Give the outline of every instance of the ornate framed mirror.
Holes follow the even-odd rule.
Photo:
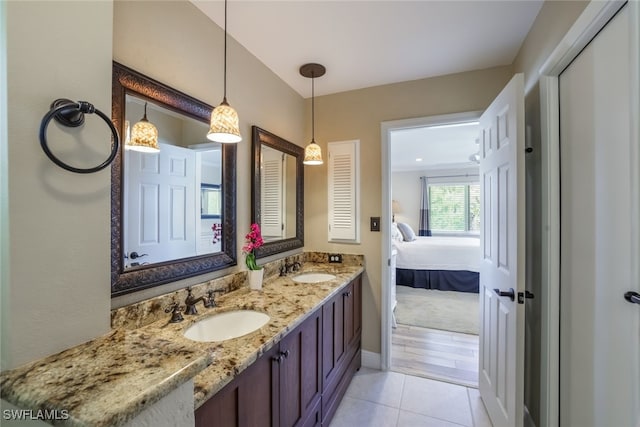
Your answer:
[[[122,148],[112,165],[111,206],[111,289],[112,297],[236,265],[236,146],[232,144],[215,144],[206,139],[209,118],[213,107],[124,66],[114,61],[112,83],[112,119],[121,136]],[[144,116],[158,128],[159,152],[142,153],[129,149],[131,128]]]
[[[304,243],[304,178],[303,163],[304,149],[271,133],[256,126],[252,126],[252,141],[253,151],[252,158],[253,172],[252,195],[252,222],[260,225],[265,244],[256,251],[256,257],[259,258],[303,247]]]

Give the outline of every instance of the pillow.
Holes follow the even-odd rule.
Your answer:
[[[402,241],[403,239],[403,237],[396,223],[394,223],[396,222],[392,223],[391,233],[391,237],[392,241]]]
[[[408,224],[404,223],[398,223],[397,225],[398,229],[402,235],[403,239],[403,240],[408,242],[413,241],[416,239],[416,235],[412,229]]]

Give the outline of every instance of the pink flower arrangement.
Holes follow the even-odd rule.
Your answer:
[[[242,249],[246,256],[246,264],[249,270],[259,270],[263,268],[257,265],[254,251],[259,248],[264,244],[259,225],[255,223],[251,225],[251,231],[245,236],[246,240],[246,244]]]

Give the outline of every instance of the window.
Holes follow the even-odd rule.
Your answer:
[[[220,185],[208,184],[203,183],[201,186],[201,218],[206,219],[217,218],[221,218],[221,209],[222,205],[221,200],[221,190]]]
[[[467,233],[478,234],[480,229],[480,187],[479,183],[473,183],[469,184],[429,184],[429,191],[430,221],[430,228],[435,232],[444,232]]]

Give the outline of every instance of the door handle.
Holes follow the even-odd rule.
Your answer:
[[[138,253],[134,251],[129,254],[129,258],[134,259],[140,258],[146,256],[148,256],[148,254],[138,254]]]
[[[515,299],[515,291],[513,288],[509,288],[509,290],[505,291],[495,288],[494,291],[497,294],[502,297],[509,297],[511,301],[514,301]]]
[[[631,303],[640,304],[640,294],[636,292],[632,291],[631,291],[624,293],[624,298],[629,302]]]

